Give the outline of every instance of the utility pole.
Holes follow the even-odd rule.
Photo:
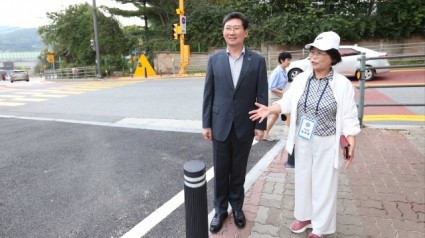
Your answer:
[[[100,55],[99,46],[99,42],[97,24],[97,17],[96,10],[97,12],[96,4],[96,0],[93,0],[93,20],[94,30],[95,40],[94,38],[95,44],[96,55],[97,73],[97,78],[100,79],[102,78],[101,67]]]
[[[184,36],[186,33],[186,22],[187,22],[186,18],[184,14],[184,0],[179,0],[179,7],[180,8],[176,9],[176,12],[179,16],[179,24],[174,24],[172,25],[173,29],[173,39],[179,39],[180,41],[180,69],[179,74],[186,74],[186,72],[185,67],[189,64],[190,50],[190,46],[184,44]]]

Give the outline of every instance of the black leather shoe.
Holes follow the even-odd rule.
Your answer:
[[[226,213],[220,216],[216,213],[213,218],[210,225],[210,232],[212,233],[216,233],[221,230],[224,221],[228,216],[228,214]]]
[[[244,228],[246,224],[246,219],[244,215],[243,211],[233,211],[233,213],[235,224],[238,228]]]

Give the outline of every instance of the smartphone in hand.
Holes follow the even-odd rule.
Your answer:
[[[350,144],[348,142],[347,138],[343,135],[341,135],[340,138],[340,144],[341,148],[343,151],[343,155],[345,159],[349,159],[349,150]]]

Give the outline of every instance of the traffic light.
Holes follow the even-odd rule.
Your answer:
[[[172,27],[173,30],[172,35],[172,39],[177,40],[179,39],[179,35],[181,34],[181,26],[178,24],[173,24]]]

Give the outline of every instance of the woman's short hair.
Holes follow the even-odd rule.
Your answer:
[[[325,51],[329,56],[330,54],[330,56],[332,60],[331,64],[332,66],[337,64],[341,62],[342,60],[341,54],[340,54],[338,50],[334,49],[330,49],[330,50]]]

